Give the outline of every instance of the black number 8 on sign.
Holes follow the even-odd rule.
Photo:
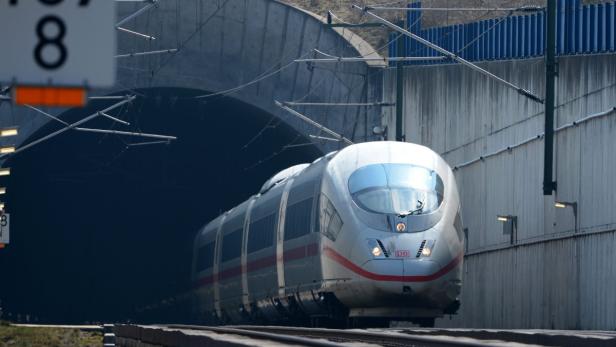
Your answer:
[[[62,41],[66,33],[66,27],[63,21],[56,16],[49,15],[42,18],[38,23],[36,29],[36,33],[39,41],[34,50],[34,58],[38,65],[46,69],[51,70],[60,68],[65,62],[67,58],[67,50]],[[59,53],[57,59],[49,61],[43,55],[43,50],[47,47],[55,47]],[[45,29],[50,26],[55,28],[58,32],[52,37],[46,36]]]
[[[66,46],[63,44],[62,40],[65,36],[66,32],[66,26],[63,20],[56,16],[49,15],[42,18],[38,23],[36,29],[36,33],[39,41],[34,50],[34,57],[37,64],[43,68],[49,70],[54,70],[60,68],[66,61],[68,55]],[[57,59],[45,59],[43,51],[50,48],[48,47],[55,47],[58,53]],[[49,6],[57,5],[63,2],[65,0],[39,0],[40,3]],[[46,35],[45,30],[51,26],[55,26],[57,32],[52,38]],[[87,6],[91,0],[79,0],[79,6],[82,7]],[[13,6],[18,5],[18,0],[10,0],[9,4]]]
[[[51,88],[58,86],[110,87],[114,85],[116,73],[116,0],[0,0],[0,81],[23,86],[45,86]],[[4,23],[11,30],[1,30]]]

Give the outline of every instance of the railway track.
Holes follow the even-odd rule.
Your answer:
[[[258,339],[274,341],[286,344],[321,347],[338,347],[358,342],[385,347],[441,347],[502,346],[511,345],[505,342],[499,343],[489,342],[466,338],[456,338],[444,336],[433,336],[417,335],[394,332],[383,332],[359,330],[350,330],[307,328],[263,326],[238,326],[216,327],[188,325],[166,325],[165,328],[188,330],[202,330],[225,334],[233,334]]]

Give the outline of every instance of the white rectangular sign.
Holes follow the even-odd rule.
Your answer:
[[[9,244],[10,240],[10,231],[9,233],[10,225],[10,215],[5,213],[1,216],[0,217],[0,243],[3,244]]]
[[[111,0],[0,0],[0,82],[22,85],[43,85],[107,87],[113,86],[115,79],[116,32],[115,25],[115,1]]]

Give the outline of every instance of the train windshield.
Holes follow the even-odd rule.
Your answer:
[[[371,212],[404,215],[418,215],[431,213],[437,209],[442,202],[444,189],[442,180],[435,171],[409,164],[374,164],[359,168],[351,176],[348,183],[350,192],[356,204],[362,208]]]

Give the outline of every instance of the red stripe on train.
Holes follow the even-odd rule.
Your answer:
[[[442,268],[433,274],[427,275],[404,276],[396,275],[386,275],[374,273],[366,270],[355,264],[351,261],[338,253],[333,249],[329,247],[324,247],[324,253],[330,258],[343,266],[349,270],[363,277],[378,281],[420,282],[432,281],[446,274],[457,266],[463,258],[463,253],[461,253]],[[314,243],[309,245],[292,249],[284,252],[284,261],[291,261],[313,256],[318,255],[318,244]],[[212,284],[216,279],[223,280],[239,276],[241,273],[241,266],[237,266],[218,273],[218,277],[214,274],[202,278],[195,282],[197,287]],[[273,267],[276,263],[276,257],[274,255],[258,259],[247,264],[247,272],[253,272],[264,268]]]
[[[425,282],[434,280],[444,275],[455,268],[460,263],[463,258],[463,253],[461,253],[445,266],[433,274],[427,275],[406,276],[394,275],[386,275],[370,272],[360,267],[338,253],[333,249],[326,246],[323,251],[329,257],[349,270],[363,277],[378,281],[418,282]]]
[[[297,247],[284,252],[283,257],[284,261],[290,261],[297,260],[317,255],[318,253],[318,243],[314,243],[308,245]],[[216,280],[216,274],[209,275],[195,281],[195,287],[198,287],[211,284],[218,280],[224,280],[242,275],[241,266],[236,266],[219,272]],[[272,255],[265,257],[247,263],[247,272],[251,272],[274,266],[276,265],[276,255]]]

